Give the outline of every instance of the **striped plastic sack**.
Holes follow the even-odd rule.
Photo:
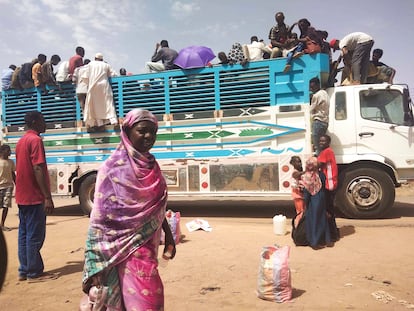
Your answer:
[[[291,275],[288,261],[290,250],[289,246],[278,247],[276,246],[268,246],[262,248],[258,280],[257,296],[262,299],[277,302],[285,302],[290,300],[292,296]]]

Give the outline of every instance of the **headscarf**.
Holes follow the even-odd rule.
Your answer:
[[[110,305],[115,305],[120,298],[117,273],[113,267],[123,261],[138,248],[148,242],[155,236],[159,236],[162,224],[165,217],[165,211],[167,199],[167,190],[165,181],[158,164],[152,154],[138,152],[132,145],[127,135],[128,130],[141,121],[150,121],[158,127],[156,117],[148,111],[139,109],[134,109],[127,114],[121,127],[121,142],[113,153],[103,164],[98,171],[95,190],[94,205],[91,216],[85,252],[85,263],[83,281],[86,282],[92,276],[105,269],[107,277],[107,284],[110,288],[109,295]]]
[[[243,61],[244,59],[244,55],[242,47],[240,43],[237,42],[233,44],[228,54],[228,58],[229,62],[235,63],[239,63]]]
[[[301,178],[301,182],[307,191],[312,195],[314,195],[319,192],[322,186],[322,184],[321,180],[319,176],[318,162],[316,157],[311,157],[306,161],[305,172]]]

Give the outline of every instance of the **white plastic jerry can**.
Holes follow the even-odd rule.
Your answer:
[[[274,234],[279,235],[285,235],[286,233],[286,220],[287,222],[286,216],[279,214],[280,215],[275,215],[273,218],[273,228]]]

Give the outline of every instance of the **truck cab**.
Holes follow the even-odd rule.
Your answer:
[[[330,118],[328,131],[332,139],[331,146],[334,150],[339,167],[341,183],[337,193],[337,204],[347,217],[369,218],[381,216],[394,202],[396,186],[405,181],[413,178],[412,173],[414,169],[414,133],[413,108],[406,85],[373,84],[365,84],[366,85],[332,87],[327,90],[330,98]]]

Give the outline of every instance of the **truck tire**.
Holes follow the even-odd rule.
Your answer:
[[[393,206],[395,198],[395,189],[394,184],[390,176],[385,172],[379,169],[369,168],[356,168],[358,169],[348,170],[343,173],[336,196],[336,205],[339,209],[346,217],[366,219],[373,218],[378,218],[382,216]]]
[[[94,195],[96,179],[96,174],[92,174],[88,176],[82,181],[79,191],[79,196],[80,206],[84,214],[89,216],[92,210],[93,204]]]

